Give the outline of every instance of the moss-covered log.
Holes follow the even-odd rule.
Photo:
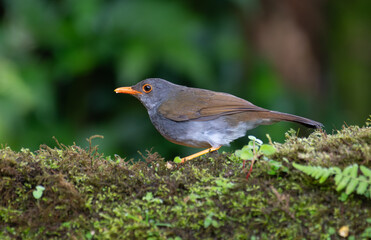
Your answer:
[[[179,165],[172,162],[167,162],[156,153],[147,152],[142,161],[127,161],[119,157],[111,158],[99,153],[96,148],[82,149],[77,145],[52,148],[43,145],[34,153],[26,149],[16,152],[7,147],[0,148],[0,238],[48,239],[52,238],[65,239],[301,239],[339,239],[343,236],[347,236],[351,239],[366,239],[371,236],[371,203],[370,196],[337,192],[334,180],[330,178],[321,184],[315,179],[294,168],[291,163],[316,166],[344,168],[355,163],[371,169],[371,129],[368,125],[364,127],[350,126],[332,134],[316,132],[305,138],[298,138],[290,131],[284,144],[274,144],[277,152],[269,157],[259,156],[249,180],[245,180],[246,170],[242,168],[242,160],[232,153],[223,153],[211,155]],[[46,189],[34,195],[37,186],[42,186]]]

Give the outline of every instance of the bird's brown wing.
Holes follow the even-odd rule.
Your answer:
[[[211,120],[222,116],[234,114],[242,121],[255,121],[264,119],[265,120],[263,124],[268,124],[280,121],[288,121],[302,124],[308,127],[317,128],[324,127],[321,123],[302,117],[290,114],[267,110],[268,109],[261,108],[245,100],[229,94],[200,89],[192,89],[193,91],[182,90],[161,104],[157,111],[165,117],[174,121],[182,121],[193,120],[202,121]]]
[[[157,111],[165,117],[174,121],[185,121],[193,119],[196,119],[200,121],[213,119],[220,116],[249,111],[253,112],[260,111],[268,111],[268,110],[258,107],[247,101],[229,94],[216,92],[200,89],[192,89],[192,91],[181,91],[176,95],[171,97],[166,101],[162,103]]]

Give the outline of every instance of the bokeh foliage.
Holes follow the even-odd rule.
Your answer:
[[[266,9],[277,8],[269,1],[248,0],[210,1],[178,1],[162,0],[158,1],[140,0],[133,1],[73,0],[58,1],[36,0],[5,0],[0,3],[0,142],[16,149],[23,146],[36,150],[41,143],[53,144],[52,135],[65,144],[83,144],[86,138],[95,134],[105,135],[105,139],[100,142],[101,150],[108,154],[118,153],[127,156],[134,156],[137,150],[143,151],[151,147],[169,157],[174,155],[193,151],[167,142],[152,127],[143,107],[135,99],[128,96],[117,96],[112,92],[115,87],[133,84],[147,77],[161,77],[176,83],[228,92],[247,99],[263,107],[305,116],[323,122],[328,130],[339,127],[345,121],[350,124],[362,124],[369,113],[371,98],[369,93],[371,65],[370,32],[371,3],[366,0],[356,1],[350,5],[343,1],[330,0],[315,4],[321,14],[317,39],[317,64],[320,68],[318,79],[313,79],[313,84],[320,82],[318,90],[288,84],[272,60],[259,48],[261,40],[255,38],[260,19],[269,13]],[[261,137],[268,131],[276,142],[282,140],[284,132],[292,125],[284,123],[260,128],[251,132]],[[287,20],[278,18],[276,22],[284,22]],[[281,6],[288,5],[287,1],[282,1]],[[267,39],[274,42],[276,38]]]

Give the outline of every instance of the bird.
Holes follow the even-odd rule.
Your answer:
[[[187,161],[217,150],[222,146],[228,146],[233,141],[246,135],[247,131],[261,125],[266,125],[282,121],[295,122],[311,128],[316,128],[318,129],[323,127],[322,123],[306,118],[281,112],[268,110],[257,106],[248,101],[230,94],[203,89],[184,86],[175,84],[160,78],[149,78],[129,87],[120,87],[113,90],[117,93],[129,94],[137,98],[146,108],[150,119],[153,125],[163,137],[173,143],[195,148],[204,148],[206,149],[181,159],[182,164]]]

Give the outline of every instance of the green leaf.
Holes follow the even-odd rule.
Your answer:
[[[343,192],[342,192],[338,199],[343,202],[345,202],[347,200],[348,196],[348,195]]]
[[[175,162],[173,163],[181,163],[182,161],[182,159],[178,156],[176,156],[173,161]]]
[[[316,176],[318,172],[318,168],[316,167],[310,167],[312,168],[307,168],[306,173],[307,171],[307,174],[313,177],[315,177]]]
[[[252,160],[254,156],[252,151],[250,149],[246,149],[241,151],[241,156],[240,154],[241,159],[246,160]]]
[[[43,192],[45,189],[46,188],[40,185],[39,185],[35,187],[37,189],[33,191],[33,195],[35,199],[40,199],[42,197],[43,193]]]
[[[342,174],[345,175],[350,175],[350,174],[352,170],[354,165],[351,165],[349,166],[344,169]]]
[[[336,167],[326,168],[318,166],[305,166],[293,163],[293,167],[311,176],[316,179],[319,179],[319,183],[322,183],[327,180],[330,175],[335,175],[336,190],[339,191],[345,189],[344,195],[349,195],[355,191],[359,194],[363,194],[371,198],[371,187],[369,187],[371,185],[371,177],[367,179],[366,174],[370,174],[371,174],[371,170],[363,166],[359,166],[362,172],[366,175],[358,175],[358,164],[354,164],[347,167],[342,171],[340,168]],[[369,188],[370,193],[367,192]]]
[[[240,150],[242,151],[249,150],[253,149],[253,147],[248,145],[246,145]],[[251,143],[250,141],[249,144]]]
[[[88,231],[85,235],[85,237],[89,240],[93,238],[93,236],[91,232],[92,231]]]
[[[342,180],[343,176],[340,172],[338,175],[337,173],[334,179],[336,185],[339,185],[340,181]]]
[[[212,218],[213,214],[211,213],[207,216],[206,217],[204,221],[204,228],[207,228],[212,224],[213,220]]]
[[[266,144],[262,144],[264,145],[261,145],[259,151],[264,154],[266,155],[270,155],[275,153],[276,151],[275,147],[271,145]]]
[[[142,200],[151,201],[153,198],[153,193],[152,192],[148,192],[147,191],[146,196],[143,197]]]
[[[242,150],[236,150],[235,152],[235,156],[239,158],[241,158],[241,154]]]
[[[368,168],[362,165],[360,167],[361,172],[366,176],[370,177],[371,179],[371,170]]]
[[[357,179],[352,179],[348,185],[347,186],[345,193],[348,195],[350,195],[356,188],[359,182],[359,180]]]
[[[292,163],[292,166],[297,169],[301,171],[303,171],[303,165],[298,164],[296,163]]]
[[[366,192],[368,185],[369,187],[369,182],[368,184],[366,177],[362,176],[359,177],[360,181],[359,184],[357,188],[357,194],[364,194]]]
[[[204,228],[208,228],[211,224],[212,220],[208,218],[205,218],[204,223]]]
[[[34,190],[33,193],[34,198],[36,199],[40,199],[42,197],[43,193],[43,191],[38,191]]]
[[[352,176],[350,177],[357,178],[358,169],[358,165],[356,164],[355,163],[352,167],[350,174]]]
[[[281,170],[285,172],[286,171],[285,167],[283,167],[281,162],[278,162],[273,160],[269,160],[268,162],[270,166],[270,171],[269,169],[267,173],[270,175],[274,175],[277,174],[278,170],[278,169],[282,168]]]
[[[331,167],[330,170],[334,172],[336,174],[341,174],[342,172],[342,170],[338,167]]]
[[[325,182],[330,175],[331,175],[331,171],[326,171],[321,177],[319,180],[319,183],[321,183]]]
[[[218,228],[219,226],[219,225],[218,221],[214,220],[212,220],[212,223],[213,227]]]
[[[275,169],[271,169],[270,170],[269,169],[267,173],[269,174],[267,175],[276,175],[277,171]]]
[[[340,191],[346,187],[351,178],[349,177],[351,176],[345,176],[341,181],[337,187],[336,190],[339,191]]]
[[[324,174],[325,170],[324,170],[320,167],[315,167],[314,172],[313,171],[312,176],[316,179],[318,179]]]
[[[44,187],[40,185],[38,185],[37,187],[36,185],[36,190],[38,191],[42,191],[41,192],[45,190],[45,187]]]

